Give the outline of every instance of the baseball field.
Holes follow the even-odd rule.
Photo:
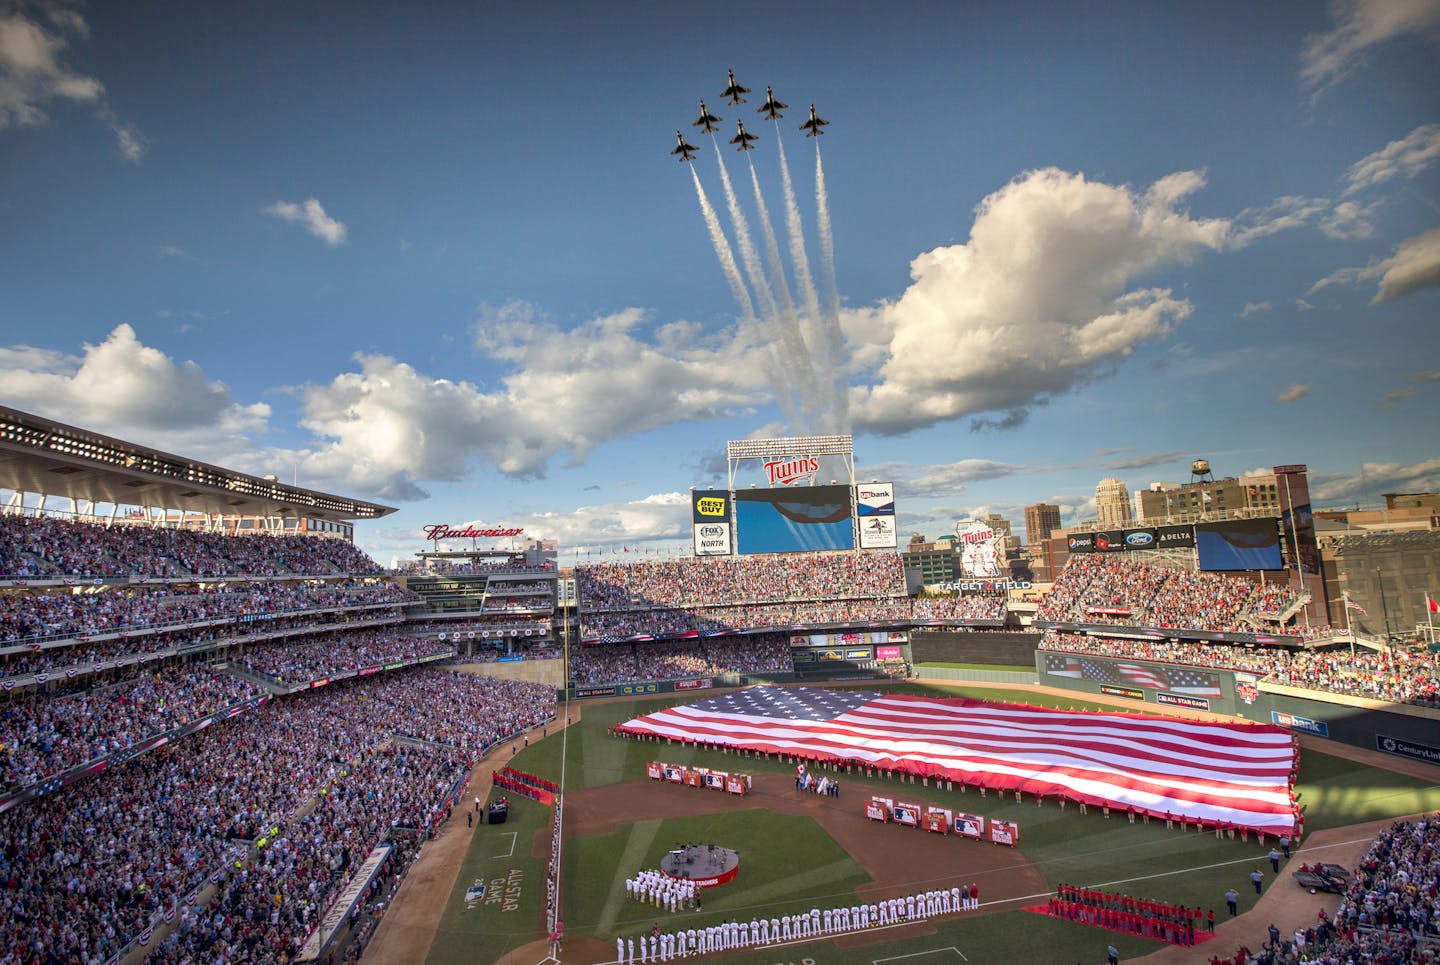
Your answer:
[[[1264,872],[1263,891],[1291,904],[1307,899],[1284,863],[1276,876],[1267,858],[1271,845],[1167,828],[1162,820],[1130,822],[1118,811],[1110,815],[1001,796],[835,771],[825,773],[840,782],[839,797],[822,797],[794,789],[794,765],[779,759],[614,737],[610,726],[694,696],[573,704],[574,723],[500,762],[564,785],[560,910],[565,933],[558,959],[574,963],[616,961],[616,940],[646,935],[657,922],[664,931],[827,908],[967,884],[978,886],[982,908],[928,921],[868,930],[862,934],[724,954],[741,963],[964,962],[1090,963],[1103,961],[1107,942],[1115,944],[1126,962],[1169,949],[1168,961],[1207,961],[1213,952],[1232,953],[1231,926],[1211,943],[1186,949],[1025,911],[1044,904],[1058,884],[1078,885],[1174,904],[1214,910],[1224,926],[1226,888],[1238,889],[1242,916],[1263,900],[1249,884],[1252,869]],[[422,909],[435,923],[425,959],[431,965],[502,961],[536,963],[548,958],[544,927],[552,810],[512,794],[509,821],[467,831],[455,883],[443,908]],[[1357,853],[1372,833],[1361,824],[1440,809],[1435,769],[1391,770],[1337,746],[1318,750],[1308,740],[1302,746],[1298,791],[1307,818],[1305,847],[1323,839],[1335,853]],[[740,852],[740,873],[732,883],[704,891],[702,907],[673,913],[628,897],[623,882],[639,870],[658,868],[665,853],[683,843],[716,844]],[[871,793],[1018,822],[1021,844],[1014,848],[867,821],[861,805]],[[644,768],[652,759],[752,774],[754,791],[745,797],[650,780]],[[1063,708],[1102,707],[1097,701],[1031,690],[904,684],[902,692],[969,696]],[[466,903],[465,890],[478,881],[486,887],[482,899]],[[1256,946],[1267,924],[1262,920],[1247,933]]]

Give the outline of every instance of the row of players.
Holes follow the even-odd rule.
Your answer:
[[[349,871],[397,828],[426,829],[450,804],[445,789],[457,785],[472,760],[490,744],[554,717],[553,688],[418,667],[340,684],[310,694],[274,700],[83,782],[0,814],[0,961],[106,961],[159,917],[179,910],[189,930],[152,954],[154,961],[289,961]],[[195,892],[214,879],[222,885],[209,907],[195,907]],[[412,746],[396,738],[431,742]]]
[[[1251,673],[1264,680],[1302,688],[1440,708],[1440,654],[1411,651],[1377,653],[1362,649],[1352,654],[1346,649],[1296,651],[1277,647],[1248,647],[1221,643],[1162,640],[1156,641],[1110,638],[1052,632],[1047,632],[1041,644],[1042,649],[1228,669]]]
[[[154,528],[147,522],[109,526],[48,516],[0,515],[0,581],[79,577],[122,578],[140,575],[160,579],[249,575],[275,577],[291,575],[318,576],[379,574],[383,569],[349,541],[311,537],[262,535],[234,536],[177,529]]]
[[[978,901],[971,902],[964,888],[954,887],[882,900],[876,903],[841,907],[751,921],[723,922],[718,925],[665,932],[656,927],[650,934],[634,938],[617,937],[617,963],[667,961],[675,958],[843,933],[951,914],[978,907]]]
[[[100,675],[62,679],[41,691],[16,692],[0,706],[0,792],[29,786],[81,764],[134,746],[151,737],[164,734],[182,725],[263,695],[263,689],[245,680],[201,666],[172,660],[153,665],[134,665]],[[309,682],[351,671],[451,652],[447,645],[388,627],[250,645],[230,658],[236,665],[282,682]]]

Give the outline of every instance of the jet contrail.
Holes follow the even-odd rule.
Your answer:
[[[742,314],[742,327],[753,329],[758,326],[751,297],[745,285],[728,240],[724,234],[717,215],[706,194],[693,165],[691,171],[703,216],[723,272]],[[784,369],[772,343],[763,348],[765,372],[778,406],[786,420],[792,424],[795,420],[795,408],[784,374]]]
[[[834,366],[821,331],[822,322],[817,290],[811,272],[805,245],[802,222],[784,149],[778,120],[775,125],[782,180],[789,248],[797,287],[805,305],[804,315],[800,320],[801,337],[811,349],[812,378],[826,396],[818,401],[825,416],[821,421],[828,422],[835,407]]]
[[[762,313],[773,319],[778,313],[774,297],[763,272],[750,232],[747,220],[740,206],[721,153],[717,150],[717,157],[728,208],[745,273],[760,300]]]
[[[805,301],[805,313],[811,317],[819,317],[818,297],[809,264],[804,242],[801,218],[793,188],[793,184],[782,142],[779,138],[777,121],[777,139],[785,203],[788,240],[798,288]]]
[[[787,368],[795,372],[799,381],[799,395],[807,412],[815,417],[823,416],[825,400],[817,399],[814,372],[811,366],[811,355],[800,327],[786,278],[777,239],[766,206],[753,162],[750,167],[759,223],[765,244],[768,266],[778,299],[780,316],[775,320],[787,358]]]
[[[839,320],[839,299],[835,273],[834,246],[820,149],[817,139],[816,150],[816,190],[819,237],[827,283],[826,340],[833,371],[841,371],[843,366],[844,339]],[[834,412],[835,421],[834,430],[839,431],[849,427],[848,404],[848,385],[843,381],[837,385]]]
[[[728,241],[722,231],[717,214],[708,200],[697,174],[692,165],[691,171],[703,216],[724,275],[732,290],[733,295],[745,319],[753,320],[755,316],[753,303],[743,281]]]

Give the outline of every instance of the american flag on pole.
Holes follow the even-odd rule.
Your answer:
[[[620,724],[620,732],[802,756],[812,760],[837,760],[1048,796],[1063,794],[1090,804],[1129,807],[1158,816],[1169,813],[1280,834],[1293,832],[1295,811],[1289,780],[1296,754],[1292,734],[1278,726],[1196,721],[1130,713],[1087,713],[951,698],[888,695],[858,690],[753,688],[661,710]]]
[[[1345,599],[1345,606],[1347,610],[1352,610],[1358,612],[1363,615],[1368,616],[1368,612],[1363,607],[1346,596]]]

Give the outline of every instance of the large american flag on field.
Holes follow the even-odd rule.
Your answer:
[[[1070,654],[1046,653],[1046,673],[1121,685],[1125,684],[1189,695],[1217,698],[1223,696],[1217,674],[1185,667],[1164,667],[1151,664],[1097,660]]]
[[[814,760],[856,761],[876,767],[1049,796],[1060,794],[1094,805],[1128,807],[1160,817],[1170,813],[1281,834],[1294,831],[1294,805],[1289,781],[1296,755],[1292,734],[1278,726],[1194,721],[1134,713],[1066,711],[966,699],[889,695],[857,690],[757,687],[650,713],[619,725],[622,732],[795,755]]]

